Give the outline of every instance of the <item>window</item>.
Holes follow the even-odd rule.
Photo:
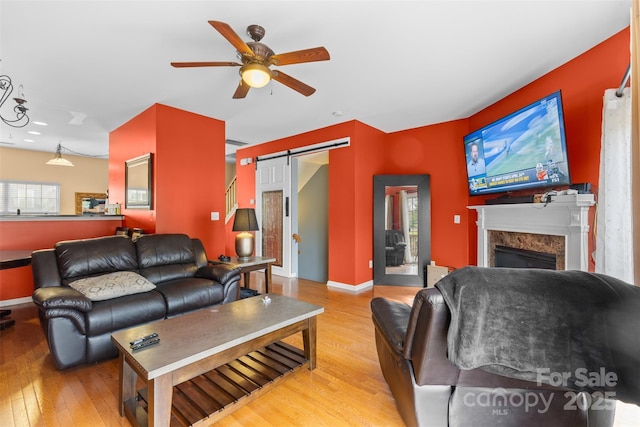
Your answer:
[[[60,184],[27,182],[7,181],[0,181],[0,214],[16,214],[19,208],[21,214],[47,214],[58,215],[60,211],[59,202]]]
[[[409,221],[409,241],[411,253],[417,261],[418,247],[418,201],[417,192],[413,192],[411,193],[407,193],[407,206]]]

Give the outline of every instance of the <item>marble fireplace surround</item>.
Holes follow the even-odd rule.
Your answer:
[[[567,196],[561,201],[555,201],[548,203],[535,203],[468,206],[478,212],[478,243],[477,266],[489,267],[494,265],[494,251],[495,245],[524,249],[556,255],[556,270],[579,270],[588,271],[589,208],[595,204],[593,194]]]
[[[529,233],[489,230],[488,237],[488,266],[495,267],[495,254],[494,250],[496,245],[519,249],[524,249],[541,253],[552,254],[556,256],[556,270],[565,270],[565,237],[561,236]]]

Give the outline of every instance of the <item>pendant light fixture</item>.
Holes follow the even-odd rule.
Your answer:
[[[29,118],[27,114],[28,108],[24,105],[27,101],[24,99],[23,88],[21,84],[18,89],[17,97],[13,98],[16,104],[13,108],[14,117],[5,117],[0,113],[0,117],[4,123],[10,126],[18,128],[26,126],[29,122]],[[8,99],[13,91],[13,86],[11,78],[7,75],[0,75],[0,107],[2,107]]]
[[[47,165],[64,166],[74,166],[74,164],[70,161],[62,157],[61,150],[62,149],[61,144],[58,144],[54,158],[46,162]]]

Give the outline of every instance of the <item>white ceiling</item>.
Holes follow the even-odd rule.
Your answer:
[[[631,0],[391,1],[68,1],[0,0],[0,74],[10,75],[15,86],[22,85],[32,123],[20,130],[1,124],[0,146],[53,152],[58,142],[73,152],[95,155],[108,154],[108,133],[153,104],[160,103],[226,121],[227,139],[255,144],[354,119],[388,132],[468,117],[578,55],[629,25]],[[332,60],[281,67],[285,72],[318,90],[308,98],[274,81],[262,89],[252,89],[244,100],[231,99],[239,81],[238,68],[172,68],[170,61],[236,61],[235,49],[207,23],[208,19],[226,22],[247,42],[246,25],[259,24],[267,30],[263,42],[279,53],[325,45]],[[87,114],[82,125],[69,125],[74,113]],[[14,104],[11,99],[2,108],[2,115],[9,115]],[[33,121],[45,121],[49,126],[36,126]],[[41,135],[27,135],[29,130],[41,131]],[[228,144],[228,153],[238,148]]]

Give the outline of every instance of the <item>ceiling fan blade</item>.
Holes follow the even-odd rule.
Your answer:
[[[244,83],[242,79],[240,79],[240,82],[232,98],[235,99],[240,99],[245,98],[250,89],[250,87],[248,84]]]
[[[171,62],[172,66],[177,68],[186,67],[205,67],[226,66],[241,66],[241,64],[233,62]]]
[[[330,56],[327,50],[323,46],[314,48],[291,52],[273,55],[270,59],[270,63],[280,66],[301,63],[329,60]]]
[[[272,78],[277,81],[300,93],[305,96],[310,96],[317,90],[278,70],[272,70]]]
[[[253,56],[253,51],[249,47],[233,30],[229,25],[223,22],[217,21],[208,21],[210,25],[211,25],[226,39],[236,48],[236,50],[242,54],[245,54]]]

